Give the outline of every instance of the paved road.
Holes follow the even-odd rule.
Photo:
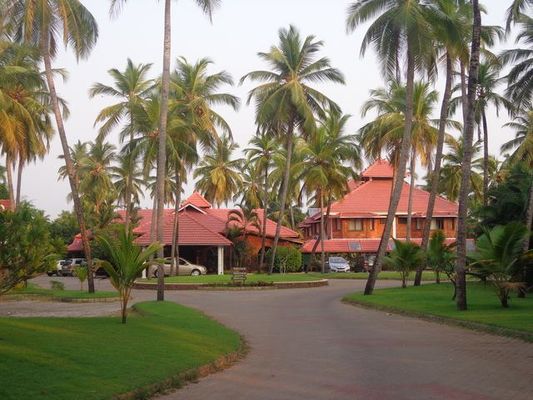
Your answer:
[[[202,291],[168,292],[166,298],[201,310],[244,335],[252,349],[245,359],[231,368],[203,379],[180,390],[159,398],[165,400],[364,400],[440,399],[445,400],[533,399],[533,345],[518,341],[364,309],[342,304],[339,300],[344,294],[363,288],[363,281],[332,281],[329,287],[308,289],[237,292],[208,292]],[[73,306],[81,313],[94,311],[97,304],[64,305],[57,303],[58,310],[66,306],[65,315],[70,315]],[[134,292],[135,301],[154,298],[154,292]],[[119,305],[104,304],[100,312],[107,313]],[[0,315],[15,305],[0,303]],[[63,278],[68,286],[77,284],[74,280]],[[104,290],[108,283],[103,280],[99,285]],[[396,285],[393,281],[385,285]]]

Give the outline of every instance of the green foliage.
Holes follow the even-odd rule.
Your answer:
[[[0,294],[9,290],[19,283],[27,280],[51,268],[57,261],[53,253],[48,227],[48,222],[42,211],[36,209],[28,203],[22,203],[15,212],[8,211],[0,212]]]
[[[436,230],[431,236],[426,254],[427,265],[434,270],[436,274],[444,273],[454,286],[454,294],[453,299],[455,299],[455,285],[456,281],[455,270],[455,260],[456,256],[452,245],[445,245],[445,234],[440,230]]]
[[[529,233],[528,229],[522,224],[518,222],[512,222],[504,226],[500,225],[490,229],[484,228],[484,234],[479,237],[476,241],[476,251],[469,255],[473,262],[470,267],[489,279],[494,284],[499,298],[503,307],[508,307],[509,294],[511,290],[519,288],[521,284],[508,282],[519,274],[519,259],[524,256],[523,251],[523,244],[524,240]]]
[[[274,272],[297,272],[301,271],[302,267],[302,255],[300,251],[294,247],[291,246],[287,247],[281,246],[276,250],[276,254],[274,262]],[[270,248],[266,254],[267,260],[271,260],[272,252]]]
[[[51,238],[60,240],[66,245],[70,244],[77,233],[79,233],[79,227],[76,215],[72,212],[64,210],[59,214],[57,218],[50,223],[50,234]]]
[[[107,260],[98,260],[98,264],[105,269],[112,284],[119,293],[122,305],[122,323],[126,323],[127,311],[127,306],[132,288],[135,281],[147,264],[151,256],[155,254],[162,246],[157,243],[153,243],[145,249],[143,249],[134,243],[134,235],[122,226],[117,238],[109,235],[103,235],[97,236],[97,240],[100,244],[107,257]]]
[[[400,273],[402,277],[402,287],[406,288],[406,280],[411,271],[415,270],[424,260],[424,256],[423,252],[419,246],[412,242],[404,242],[394,239],[395,247],[384,259],[384,264],[392,268]]]

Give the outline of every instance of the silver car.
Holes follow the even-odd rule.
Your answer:
[[[207,274],[207,268],[201,265],[193,264],[183,258],[179,258],[179,264],[178,271],[180,276],[196,276],[203,275]],[[165,276],[170,276],[172,265],[172,258],[165,258],[164,269]],[[151,276],[156,277],[158,276],[158,270],[157,266],[153,266],[150,271],[152,271]]]
[[[330,272],[350,272],[350,265],[348,261],[342,257],[329,257],[328,263],[329,267]]]

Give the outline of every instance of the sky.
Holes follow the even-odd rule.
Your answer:
[[[340,105],[345,113],[352,115],[346,133],[354,133],[372,116],[362,119],[360,113],[361,106],[368,98],[369,90],[384,86],[385,82],[372,50],[367,51],[364,57],[360,57],[360,44],[367,26],[362,26],[349,35],[345,29],[346,10],[351,1],[339,0],[223,0],[220,8],[215,11],[212,25],[193,0],[173,1],[172,57],[185,56],[191,63],[205,56],[215,62],[210,72],[228,71],[237,83],[246,72],[266,67],[257,56],[257,52],[266,51],[278,41],[278,30],[291,24],[299,28],[302,35],[314,35],[325,43],[321,55],[329,57],[332,65],[345,73],[346,85],[323,85],[318,88]],[[77,61],[70,51],[61,52],[54,62],[54,67],[68,69],[69,80],[57,83],[59,95],[68,101],[71,114],[65,125],[70,146],[79,140],[84,141],[95,140],[98,128],[94,124],[96,116],[103,107],[112,104],[113,100],[105,97],[89,99],[88,90],[96,82],[113,84],[107,72],[110,68],[125,69],[127,57],[138,63],[152,63],[152,77],[159,75],[162,68],[163,2],[151,0],[129,0],[118,17],[109,18],[109,0],[81,1],[94,15],[99,25],[99,39],[88,59]],[[51,143],[50,153],[44,159],[26,167],[22,183],[22,196],[54,218],[61,210],[73,208],[66,198],[69,188],[68,181],[58,181],[57,169],[63,164],[57,157],[62,153],[57,135]],[[254,84],[246,81],[242,86],[225,87],[224,91],[240,96],[242,104],[238,112],[225,107],[217,109],[230,124],[235,141],[244,149],[255,130],[253,105],[246,105],[246,96]],[[499,146],[513,136],[512,132],[501,127],[508,119],[504,112],[499,118],[493,109],[489,112],[490,152],[500,157]],[[488,12],[483,18],[483,24],[504,24],[504,13],[511,0],[484,0]],[[117,131],[109,136],[109,140],[118,145]],[[190,182],[185,189],[186,196],[192,193],[194,185]],[[142,202],[143,208],[151,205],[148,195]],[[499,45],[497,49],[509,47],[509,43]],[[436,106],[435,118],[439,110]]]

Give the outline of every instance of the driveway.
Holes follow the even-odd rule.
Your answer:
[[[234,292],[214,291],[167,291],[165,299],[196,308],[243,334],[252,349],[246,358],[231,368],[203,379],[157,399],[162,400],[364,400],[440,399],[445,400],[533,399],[533,345],[520,341],[361,308],[343,304],[340,300],[344,294],[363,289],[365,281],[330,281],[330,286],[321,288]],[[76,315],[108,314],[118,310],[118,303],[65,304],[54,303],[55,315]],[[35,315],[36,304],[50,308],[51,303],[20,305],[19,315]],[[134,301],[155,299],[155,291],[135,291]],[[0,315],[6,315],[16,304],[0,303]],[[71,278],[62,278],[68,287],[76,287],[76,281]],[[101,291],[109,288],[106,280],[97,282]],[[379,286],[393,286],[399,283],[384,281]]]

